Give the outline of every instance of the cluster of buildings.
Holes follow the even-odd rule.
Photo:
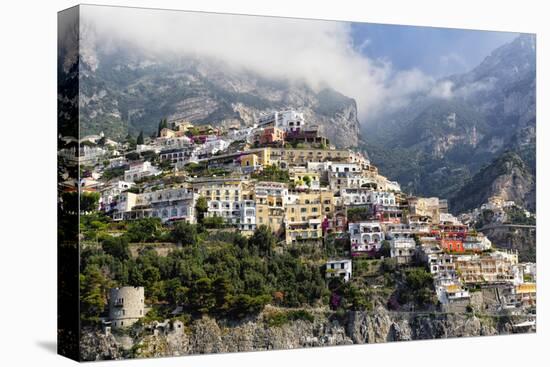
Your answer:
[[[505,200],[500,196],[496,195],[488,198],[487,202],[469,212],[460,215],[460,220],[465,223],[473,223],[481,221],[485,212],[490,211],[492,216],[490,219],[491,223],[496,224],[500,224],[509,222],[508,213],[508,209],[515,208],[521,210],[526,218],[534,217],[534,214],[524,208],[517,205],[514,201],[509,200]]]
[[[291,246],[306,242],[324,243],[328,237],[342,239],[347,245],[345,258],[331,259],[326,263],[326,279],[337,277],[345,281],[351,281],[354,258],[360,257],[380,257],[381,251],[401,266],[425,264],[433,275],[437,296],[442,305],[467,302],[470,297],[469,286],[492,285],[506,288],[507,299],[518,305],[535,304],[535,283],[524,281],[524,273],[532,271],[518,261],[517,254],[494,250],[490,240],[448,212],[447,201],[435,197],[427,198],[412,196],[402,192],[398,183],[383,176],[362,153],[333,147],[316,126],[309,125],[301,112],[279,111],[260,117],[254,126],[224,131],[207,126],[196,126],[184,121],[172,121],[157,137],[136,148],[137,153],[154,151],[162,162],[169,162],[172,168],[168,175],[160,178],[162,170],[149,161],[133,162],[125,165],[118,157],[113,157],[111,164],[125,166],[123,178],[107,181],[97,188],[101,195],[100,208],[118,221],[155,217],[166,223],[180,221],[197,222],[196,203],[201,196],[207,201],[206,217],[221,217],[225,225],[234,227],[247,235],[263,224],[280,237],[282,246]],[[204,168],[204,174],[190,173],[185,168],[192,163]],[[217,175],[208,173],[210,169],[221,169],[231,174]],[[266,173],[274,171],[279,175],[275,178]],[[179,180],[166,180],[175,176]]]

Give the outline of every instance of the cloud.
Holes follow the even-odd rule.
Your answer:
[[[91,36],[89,42],[100,42],[105,47],[121,42],[137,46],[150,53],[172,55],[190,55],[223,60],[232,66],[251,69],[267,77],[304,81],[317,90],[327,85],[357,100],[360,119],[364,121],[389,108],[407,103],[409,96],[421,90],[428,90],[435,82],[418,70],[395,72],[390,63],[371,59],[361,54],[360,49],[353,46],[350,23],[343,22],[218,14],[127,8],[91,6],[82,6],[81,21],[83,29],[92,29],[97,35],[97,39]],[[88,52],[85,56],[94,61],[98,61]],[[367,48],[368,42],[364,42],[359,46]]]
[[[438,82],[433,86],[429,92],[429,96],[436,98],[445,99],[451,99],[454,95],[453,86],[454,88],[454,83],[451,81],[447,80],[443,80],[443,81]]]

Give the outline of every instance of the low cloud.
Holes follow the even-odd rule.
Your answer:
[[[406,104],[411,96],[420,92],[427,92],[436,87],[435,93],[442,96],[451,91],[445,86],[438,86],[432,78],[417,70],[395,72],[390,62],[370,59],[361,53],[361,49],[368,46],[368,40],[357,46],[353,45],[350,23],[343,22],[232,15],[126,8],[91,6],[81,6],[81,26],[88,31],[83,33],[83,42],[98,43],[107,48],[115,44],[128,44],[158,55],[189,55],[223,60],[232,66],[249,69],[268,77],[305,81],[315,90],[327,85],[357,100],[360,120],[364,122],[381,113]],[[85,57],[97,62],[89,47]]]
[[[453,86],[454,88],[454,83],[451,81],[447,80],[443,80],[438,82],[433,86],[429,92],[429,96],[436,98],[443,99],[451,99],[454,95]]]

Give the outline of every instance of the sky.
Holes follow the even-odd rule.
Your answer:
[[[352,27],[353,42],[363,55],[370,58],[388,60],[396,70],[404,70],[417,68],[423,72],[438,78],[454,74],[467,72],[476,66],[495,49],[512,40],[520,34],[509,32],[486,31],[427,27],[358,23],[354,23]]]
[[[97,51],[109,52],[121,47],[136,47],[146,54],[160,58],[166,55],[203,57],[209,59],[223,60],[229,67],[253,71],[265,77],[306,83],[315,90],[330,87],[356,100],[360,122],[366,122],[380,115],[407,105],[416,93],[425,93],[437,98],[450,98],[454,86],[441,78],[450,74],[465,72],[477,65],[494,49],[517,36],[513,33],[460,30],[315,20],[162,10],[84,5],[81,9],[81,55],[92,64],[100,62]]]

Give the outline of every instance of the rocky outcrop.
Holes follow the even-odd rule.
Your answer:
[[[510,225],[497,225],[495,226],[489,226],[482,231],[491,241],[495,247],[504,249],[517,250],[520,262],[536,262],[536,228],[527,226],[525,227]]]
[[[513,152],[506,152],[482,169],[467,182],[456,194],[451,200],[451,207],[453,212],[458,213],[463,212],[478,207],[483,203],[487,202],[488,198],[492,196],[500,196],[506,201],[513,201],[519,205],[531,209],[534,205],[534,195],[532,195],[535,189],[535,178],[526,166],[524,162],[519,155]]]
[[[122,347],[122,343],[115,338],[111,333],[104,333],[94,330],[84,329],[81,335],[80,350],[81,359],[86,361],[103,360],[114,360],[123,358]]]
[[[511,333],[514,321],[507,317],[478,317],[473,314],[433,313],[415,314],[391,312],[380,306],[372,313],[357,311],[350,311],[340,316],[327,311],[313,311],[314,321],[297,320],[278,326],[267,326],[262,315],[239,322],[221,320],[205,317],[194,321],[184,328],[169,330],[165,332],[151,331],[135,333],[133,346],[123,348],[122,340],[129,335],[114,336],[92,331],[85,332],[81,346],[83,359],[87,360],[152,357],[268,350],[341,345],[444,338],[481,336]]]

